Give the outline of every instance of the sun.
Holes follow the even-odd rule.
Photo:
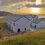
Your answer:
[[[34,13],[38,13],[40,8],[31,8],[31,11]]]

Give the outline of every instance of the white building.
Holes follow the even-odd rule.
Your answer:
[[[13,29],[13,32],[20,32],[29,31],[30,30],[30,26],[32,22],[33,21],[39,18],[37,17],[39,16],[33,15],[28,14],[30,15],[22,15],[16,14],[14,15],[7,15],[6,18],[6,22],[8,26],[12,31]]]
[[[39,18],[39,19],[35,21],[30,25],[35,28],[40,28],[38,29],[43,28],[45,28],[45,18]]]

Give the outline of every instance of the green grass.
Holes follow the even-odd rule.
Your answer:
[[[5,21],[5,19],[4,18],[0,18],[0,23],[4,23]]]
[[[6,26],[5,28],[5,19],[4,18],[0,18],[0,29],[1,27],[0,31],[0,35],[6,35],[11,34],[11,30],[10,32],[9,29],[8,30]]]
[[[0,45],[45,45],[45,31],[44,28],[42,32],[42,30],[40,31],[34,32],[30,32],[22,34],[11,36],[9,38],[5,39],[4,40],[0,39]]]

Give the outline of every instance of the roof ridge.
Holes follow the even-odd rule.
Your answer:
[[[29,20],[30,21],[29,19],[24,16],[21,17],[15,21],[15,22],[20,19],[24,17],[25,18]]]
[[[25,15],[24,17],[29,20],[31,19],[28,19]]]
[[[23,16],[19,18],[15,21],[13,22],[15,22],[20,19],[24,17]]]

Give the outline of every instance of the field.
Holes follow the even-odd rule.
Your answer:
[[[5,19],[4,18],[0,18],[0,36],[4,35],[8,35],[12,33],[6,26],[5,23]]]
[[[0,23],[4,23],[5,21],[5,19],[4,18],[0,18]]]
[[[11,36],[7,38],[1,39],[0,40],[0,45],[45,45],[45,29],[42,30],[41,30],[34,32],[30,32],[22,34],[20,33],[21,34]]]
[[[12,35],[12,36],[5,36],[6,37],[0,38],[0,45],[45,45],[45,29],[40,29],[34,32],[25,32],[25,33],[19,33],[20,34]],[[1,34],[0,35],[4,34],[5,33],[5,34],[8,34],[6,32],[9,32],[7,31],[8,30],[3,27],[3,25],[1,25],[1,27],[2,29],[0,31]],[[0,20],[1,21],[4,22],[4,20]],[[9,34],[9,33],[8,33]]]

